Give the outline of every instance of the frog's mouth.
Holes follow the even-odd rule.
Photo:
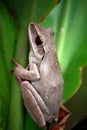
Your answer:
[[[38,25],[34,23],[31,23],[29,26],[29,36],[30,42],[30,46],[33,51],[33,52],[38,59],[41,60],[43,57],[45,53],[43,46],[44,41],[42,37],[41,32],[42,28]]]

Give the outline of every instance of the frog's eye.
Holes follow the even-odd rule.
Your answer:
[[[38,46],[42,46],[43,42],[40,36],[38,35],[35,40],[36,45]]]

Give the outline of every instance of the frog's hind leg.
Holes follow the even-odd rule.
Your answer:
[[[38,100],[39,99],[35,98],[39,95],[37,92],[34,91],[36,91],[31,84],[27,81],[23,81],[21,84],[22,92],[23,97],[25,106],[27,110],[35,121],[35,123],[36,121],[38,125],[42,127],[45,127],[46,123],[45,124],[45,119],[40,107],[39,108]],[[36,95],[36,97],[35,96],[33,95]]]

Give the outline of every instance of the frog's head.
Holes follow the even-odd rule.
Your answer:
[[[37,59],[42,60],[45,54],[50,51],[51,47],[53,50],[54,47],[54,43],[53,45],[54,40],[53,42],[53,36],[54,34],[52,30],[50,29],[45,29],[39,25],[35,23],[31,23],[29,26],[29,34],[30,44],[30,48],[34,55]]]

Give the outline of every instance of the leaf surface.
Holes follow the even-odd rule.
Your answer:
[[[16,37],[17,31],[13,21],[9,15],[9,14],[5,6],[0,2],[0,113],[1,111],[0,117],[1,121],[1,125],[3,129],[4,130],[6,126],[7,121],[8,111],[10,100],[10,96],[11,80],[11,75],[12,75],[10,71],[11,71],[12,63],[11,65],[11,60],[13,56],[14,52],[13,50],[14,48]]]

